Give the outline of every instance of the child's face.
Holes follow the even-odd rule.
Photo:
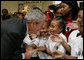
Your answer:
[[[70,6],[65,3],[61,3],[61,8],[62,6],[61,11],[63,16],[64,16],[71,12],[71,8],[69,7]]]
[[[82,36],[83,36],[83,10],[80,10],[78,14],[78,19],[77,17],[78,22],[79,30]]]
[[[58,24],[59,24],[59,22],[54,20],[51,22],[50,28],[49,26],[49,30],[52,34],[56,33],[55,34],[57,33],[58,35],[61,31],[61,29]]]
[[[59,8],[57,9],[56,14],[58,16],[62,16],[61,4],[60,6],[60,4],[56,6]]]
[[[83,21],[83,10],[80,10],[78,14],[77,22],[78,21],[79,23],[82,19]]]

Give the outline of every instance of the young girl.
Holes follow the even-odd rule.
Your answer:
[[[73,32],[73,29],[69,28],[67,25],[73,21],[76,20],[78,12],[78,6],[77,1],[62,1],[61,5],[60,3],[61,7],[61,13],[63,17],[63,20],[67,23],[65,27],[64,35],[67,37],[67,41],[68,41],[68,37],[72,30]],[[75,23],[75,25],[76,25],[76,24]]]
[[[56,37],[56,34],[60,34],[60,36],[62,36],[65,41],[66,42],[67,42],[66,38],[62,33],[62,32],[64,25],[64,21],[60,20],[59,21],[53,20],[52,19],[51,25],[49,29],[49,30],[51,34],[48,39],[46,43],[45,44],[45,45],[47,49],[46,48],[47,53],[49,53],[47,54],[48,59],[52,59],[53,59],[51,55],[53,53],[51,52],[55,52],[53,51],[58,50],[62,52],[66,52],[63,46],[58,42],[55,42],[51,41],[55,39],[53,37]],[[56,39],[58,39],[58,35],[57,38]],[[50,56],[50,58],[48,57],[49,56]],[[51,54],[49,55],[48,54]]]
[[[69,46],[71,46],[71,56],[61,52],[60,51],[53,52],[53,56],[54,58],[59,58],[57,57],[57,54],[60,56],[60,58],[64,58],[64,59],[83,59],[83,10],[81,10],[79,12],[77,20],[79,21],[78,23],[79,23],[79,31],[78,30],[75,30],[71,32],[70,36],[69,36],[69,43],[68,44]],[[60,40],[62,40],[63,41],[63,39],[60,37]],[[79,34],[79,33],[81,33]],[[55,54],[55,53],[57,53]],[[79,32],[80,31],[80,32]],[[80,35],[81,34],[81,35]]]
[[[42,32],[42,36],[44,36],[40,38],[39,47],[38,46],[36,50],[39,51],[40,51],[39,53],[38,51],[38,54],[41,60],[42,59],[53,59],[51,55],[53,51],[58,50],[64,52],[65,52],[65,50],[63,46],[59,43],[55,42],[52,41],[54,36],[54,35],[59,34],[64,38],[64,39],[66,43],[66,37],[60,32],[62,31],[64,26],[64,22],[62,21],[58,21],[54,20],[51,22],[51,26],[48,30],[48,32],[44,29],[46,32],[44,35]],[[46,53],[44,52],[42,52],[41,51],[46,51]],[[47,34],[49,35],[46,35]]]

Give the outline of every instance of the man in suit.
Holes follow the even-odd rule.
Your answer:
[[[20,19],[16,18],[11,18],[11,19],[3,21],[1,24],[1,59],[22,59],[23,58],[27,59],[31,58],[32,54],[32,52],[31,51],[27,51],[22,53],[21,45],[23,41],[24,37],[25,38],[27,28],[26,30],[26,24],[25,20]]]

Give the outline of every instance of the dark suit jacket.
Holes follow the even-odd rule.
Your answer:
[[[1,23],[1,59],[16,59],[21,58],[21,53],[22,49],[21,51],[21,45],[25,36],[26,30],[26,22],[24,20],[15,18],[11,18],[13,19],[6,20]],[[18,54],[18,52],[19,52],[19,53]]]

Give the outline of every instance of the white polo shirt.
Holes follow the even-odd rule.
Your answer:
[[[80,56],[82,56],[83,46],[83,39],[80,34],[80,36],[77,36],[78,33],[81,33],[77,30],[74,30],[74,32],[73,30],[69,36],[68,44],[71,46],[71,56],[78,57],[79,55],[79,51],[81,53]]]
[[[63,44],[61,44],[58,42],[54,42],[51,40],[51,36],[50,36],[46,43],[46,47],[50,49],[51,51],[52,52],[58,50],[62,52],[65,52],[66,51],[62,45]],[[62,38],[63,36],[64,41],[67,42],[65,35],[64,36],[61,32],[60,35]]]

